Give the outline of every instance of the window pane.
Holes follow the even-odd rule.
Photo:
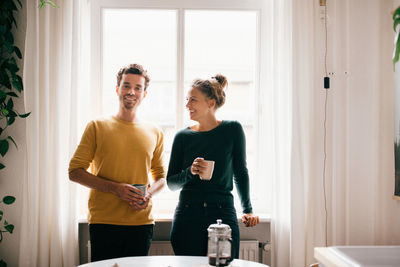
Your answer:
[[[247,125],[253,124],[254,118],[254,92],[256,61],[256,25],[257,19],[256,12],[250,11],[192,11],[185,11],[185,87],[188,91],[191,82],[196,78],[209,78],[218,73],[225,75],[228,80],[228,86],[226,103],[218,112],[221,118],[238,120]],[[188,120],[188,116],[186,116],[186,124]]]
[[[102,115],[116,114],[118,107],[118,100],[115,90],[117,73],[120,68],[131,63],[140,63],[148,70],[151,79],[148,93],[139,110],[141,118],[155,123],[163,127],[165,138],[165,163],[168,164],[173,138],[182,121],[175,121],[183,114],[176,114],[176,97],[185,98],[193,78],[209,78],[218,73],[225,75],[228,80],[227,98],[224,106],[216,114],[221,119],[237,120],[241,122],[246,133],[248,166],[251,177],[251,191],[253,206],[257,207],[257,202],[255,163],[256,148],[255,127],[256,106],[255,101],[255,85],[257,37],[257,12],[250,11],[184,10],[184,25],[177,25],[177,11],[161,9],[156,10],[140,9],[115,9],[107,8],[102,10]],[[184,26],[184,84],[185,92],[181,95],[176,96],[177,80],[177,61],[177,26]],[[153,208],[154,213],[172,213],[178,200],[179,192],[172,192],[167,189],[155,196]],[[192,124],[186,111],[183,115],[184,125]],[[242,208],[238,207],[238,213]],[[234,193],[236,198],[236,189]]]
[[[122,9],[103,9],[102,51],[103,85],[102,100],[103,114],[115,114],[118,109],[118,99],[115,92],[116,80],[116,75],[121,67],[133,63],[138,63],[144,66],[148,71],[151,80],[146,98],[142,103],[138,111],[142,118],[166,127],[174,127],[175,123],[176,53],[176,11],[166,10]]]
[[[102,109],[103,115],[114,114],[118,111],[119,102],[115,91],[117,74],[120,68],[132,63],[139,63],[147,69],[151,80],[146,97],[138,110],[140,118],[154,123],[162,127],[165,135],[165,155],[166,167],[168,163],[170,150],[175,132],[176,116],[176,63],[177,15],[175,10],[119,9],[103,9],[102,46]],[[153,212],[158,213],[171,213],[177,201],[177,195],[167,189],[155,197]]]
[[[247,152],[247,160],[250,177],[251,194],[253,206],[257,206],[256,201],[256,189],[258,184],[256,170],[254,125],[256,112],[255,91],[256,54],[257,44],[257,13],[253,11],[221,11],[199,10],[185,11],[185,88],[185,95],[190,88],[191,81],[196,78],[209,79],[219,72],[228,78],[228,87],[226,93],[226,103],[217,113],[218,119],[236,120],[240,121],[246,134]],[[233,193],[236,199],[235,203],[238,213],[242,211],[235,189]],[[184,120],[185,125],[192,124],[186,111]]]

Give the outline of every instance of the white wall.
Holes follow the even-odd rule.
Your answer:
[[[331,87],[328,92],[327,137],[327,168],[328,238],[328,245],[347,245],[400,244],[400,201],[392,199],[394,191],[393,128],[393,89],[394,81],[393,66],[391,61],[394,37],[392,15],[393,1],[369,0],[328,0],[328,45],[327,66],[331,82]],[[323,136],[325,91],[323,88],[325,31],[322,23],[317,20],[315,32],[317,47],[316,93],[314,119],[316,126],[314,130],[317,142],[313,152],[318,156],[313,164],[323,166]],[[316,231],[320,237],[314,245],[321,246],[325,245],[324,220],[320,219]],[[314,173],[317,182],[322,181],[322,167],[318,167]],[[322,182],[315,187],[323,200]],[[325,216],[323,209],[318,207],[321,211],[321,216]]]
[[[331,21],[328,25],[331,31],[328,43],[328,71],[334,72],[331,83],[328,119],[332,122],[328,127],[328,139],[332,146],[328,148],[328,159],[333,158],[332,165],[328,165],[334,182],[333,187],[339,190],[345,188],[345,197],[341,199],[333,199],[332,208],[333,213],[332,244],[400,244],[400,201],[392,199],[394,191],[393,130],[394,79],[392,57],[394,32],[392,19],[393,1],[369,0],[330,0],[328,4]],[[335,142],[342,139],[346,145]]]
[[[14,124],[5,130],[5,134],[12,136],[18,146],[18,151],[14,145],[10,144],[9,152],[1,159],[6,168],[0,171],[0,199],[7,195],[11,195],[16,197],[16,201],[11,205],[0,204],[4,214],[1,224],[5,219],[11,224],[15,226],[13,234],[3,233],[3,240],[0,244],[0,258],[4,260],[10,267],[18,266],[18,257],[20,237],[20,222],[22,206],[22,189],[21,184],[23,180],[26,150],[26,126],[25,119],[17,118]],[[15,44],[21,51],[24,55],[24,46],[26,26],[26,14],[25,1],[22,0],[23,7],[16,15],[16,19],[18,27],[14,34]],[[23,93],[18,100],[14,102],[16,111],[24,113]],[[20,72],[22,78],[23,61],[19,62]]]

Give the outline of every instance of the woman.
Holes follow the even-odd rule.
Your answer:
[[[190,255],[205,256],[207,252],[208,235],[207,231],[208,225],[216,223],[216,219],[222,219],[223,223],[228,224],[232,230],[232,237],[235,250],[234,256],[238,259],[240,237],[237,217],[231,193],[234,181],[237,188],[244,214],[242,220],[246,226],[253,226],[259,223],[259,217],[253,215],[249,194],[249,179],[246,160],[245,136],[241,125],[236,121],[216,120],[215,112],[225,103],[225,94],[224,89],[227,84],[227,78],[220,74],[207,80],[195,79],[188,94],[186,107],[190,114],[190,119],[197,122],[197,124],[179,131],[174,138],[167,177],[168,187],[172,190],[181,189],[179,201],[174,217],[171,230],[171,242],[176,255]],[[210,180],[203,180],[207,165],[205,160],[210,160],[215,162],[213,174]]]

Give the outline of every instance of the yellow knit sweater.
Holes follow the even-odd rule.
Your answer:
[[[149,178],[150,174],[155,181],[166,176],[163,160],[163,132],[158,128],[151,124],[143,122],[136,122],[132,123],[120,120],[114,116],[108,119],[91,121],[87,126],[76,151],[70,162],[69,168],[69,172],[80,168],[86,170],[91,164],[91,173],[97,176],[117,182],[132,184],[145,184],[149,186]],[[88,203],[89,211],[88,219],[89,223],[99,223],[121,225],[142,225],[155,223],[151,214],[152,205],[151,201],[146,209],[137,211],[132,210],[128,203],[120,199],[113,194],[91,189]]]

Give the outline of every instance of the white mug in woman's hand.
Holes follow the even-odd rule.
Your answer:
[[[207,160],[202,161],[207,164],[207,165],[204,170],[202,176],[201,174],[200,179],[205,180],[210,180],[212,177],[215,162],[213,161]]]

